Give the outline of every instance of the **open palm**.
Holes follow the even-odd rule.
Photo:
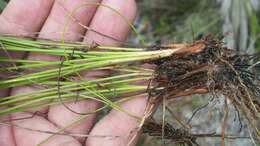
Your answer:
[[[134,0],[23,0],[11,0],[4,11],[0,16],[0,30],[1,34],[8,34],[23,35],[56,40],[60,40],[61,36],[59,32],[62,32],[67,18],[67,13],[78,7],[84,3],[100,3],[108,5],[114,8],[127,18],[129,21],[133,21],[136,13],[136,5]],[[124,137],[114,138],[96,137],[82,138],[65,135],[56,135],[43,144],[50,146],[77,146],[81,145],[96,146],[110,145],[117,146],[125,146],[129,141],[130,137],[129,135],[134,128],[138,126],[138,121],[119,111],[112,110],[109,114],[96,123],[95,119],[96,115],[91,115],[76,125],[65,130],[68,133],[99,135],[121,135]],[[86,5],[76,11],[73,15],[79,22],[93,29],[120,40],[125,40],[129,31],[129,27],[124,20],[107,8],[99,6],[90,6]],[[39,111],[42,113],[47,113],[45,117],[36,115],[32,118],[21,120],[13,120],[12,123],[21,127],[47,131],[54,131],[67,125],[81,116],[70,111],[61,105],[56,105]],[[0,146],[34,146],[40,143],[51,135],[43,132],[26,130],[27,129],[9,125],[0,125]],[[74,20],[70,20],[68,24],[68,29],[64,38],[69,41],[83,41],[87,43],[95,42],[104,45],[120,45],[119,43],[90,31],[87,31]],[[134,114],[141,117],[144,111],[146,102],[146,98],[136,98],[125,103],[121,106]],[[69,107],[75,111],[84,113],[95,110],[100,106],[96,101],[83,101],[68,104]],[[0,96],[14,95],[19,93],[30,92],[37,89],[31,86],[15,88],[8,91],[1,91]],[[29,111],[21,113],[13,114],[8,117],[0,117],[1,120],[22,118],[32,115],[36,111]],[[33,59],[58,60],[54,56],[50,56],[37,54],[28,54],[28,58]],[[90,74],[86,72],[85,77],[93,77],[94,73]],[[10,54],[14,57],[21,57],[21,54]],[[81,36],[85,36],[83,40]],[[38,34],[33,32],[39,32]]]

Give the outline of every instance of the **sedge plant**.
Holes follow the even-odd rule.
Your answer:
[[[0,35],[0,49],[7,54],[0,58],[1,72],[5,77],[0,79],[0,89],[12,88],[27,85],[33,86],[39,89],[29,93],[22,93],[5,97],[0,99],[0,116],[8,115],[14,113],[31,110],[37,110],[52,105],[61,104],[69,110],[77,114],[82,115],[82,117],[65,127],[60,129],[56,134],[63,134],[64,129],[80,121],[91,114],[112,108],[125,113],[139,120],[142,125],[149,128],[143,131],[153,134],[157,129],[152,129],[160,124],[151,123],[147,126],[145,122],[154,111],[159,104],[171,99],[196,94],[201,94],[212,93],[215,97],[217,91],[227,97],[240,112],[244,114],[250,124],[255,130],[256,134],[259,136],[260,107],[259,106],[260,101],[259,96],[260,90],[258,81],[254,81],[255,77],[252,71],[259,63],[259,55],[242,55],[227,48],[221,42],[210,37],[188,44],[174,44],[162,46],[122,47],[103,46],[98,44],[86,44],[79,42],[68,42],[63,39],[68,28],[66,24],[61,35],[61,41],[55,41],[43,39],[34,40],[30,38],[8,35]],[[147,115],[141,119],[121,108],[119,104],[137,95],[147,94],[152,102],[150,104],[151,109],[147,108]],[[103,105],[97,110],[86,113],[78,113],[69,108],[65,103],[86,100],[88,99],[98,101]],[[55,56],[61,59],[55,61],[37,60],[22,58],[23,59],[11,58],[8,54],[13,51],[23,53],[27,52]],[[126,21],[123,16],[114,9],[108,6],[95,3],[86,3],[74,9],[74,11],[68,13],[68,19],[73,19],[73,13],[82,7],[89,6],[103,6],[113,11]],[[172,126],[167,125],[163,119],[162,129],[158,135],[170,139],[177,139],[167,132],[173,130]],[[83,79],[81,72],[99,71],[104,72],[104,76],[93,79]],[[191,139],[181,141],[180,144],[196,143],[194,135],[188,134],[175,141],[188,137]],[[103,34],[83,25],[78,21],[79,25],[100,35]],[[155,65],[157,67],[148,68],[143,65],[147,63]],[[137,32],[131,23],[127,23],[137,34]],[[165,114],[166,107],[162,106]],[[47,141],[50,137],[44,141],[40,145]],[[8,123],[8,120],[1,123]]]

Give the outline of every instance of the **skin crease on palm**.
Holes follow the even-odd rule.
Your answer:
[[[59,40],[61,36],[57,32],[62,32],[64,25],[67,11],[71,11],[83,3],[90,2],[100,3],[108,5],[116,9],[130,21],[134,20],[136,12],[136,4],[134,0],[10,0],[7,6],[0,16],[0,34],[32,35],[34,32],[39,32],[38,37],[56,40]],[[137,120],[120,111],[113,110],[97,122],[96,115],[92,115],[87,118],[78,124],[67,129],[66,132],[71,133],[97,135],[119,135],[124,137],[114,138],[110,138],[90,137],[86,139],[82,138],[74,137],[68,135],[60,136],[56,135],[42,145],[49,146],[78,146],[82,145],[91,146],[124,146],[128,144],[130,138],[129,134],[140,124]],[[83,24],[105,34],[121,40],[125,40],[130,29],[126,22],[116,14],[104,7],[85,6],[78,10],[73,16]],[[47,117],[37,116],[23,120],[15,120],[11,123],[24,127],[41,130],[50,131],[54,131],[65,126],[78,118],[80,115],[71,112],[61,105],[58,105],[39,110],[46,113]],[[13,126],[4,125],[0,125],[0,146],[34,146],[41,142],[51,135],[43,132],[31,131]],[[98,35],[91,31],[87,31],[77,24],[79,23],[72,20],[69,23],[69,28],[65,36],[65,40],[76,41],[83,41],[88,43],[93,42],[104,45],[120,45],[120,44],[102,36]],[[121,105],[124,109],[137,116],[142,117],[146,103],[146,97],[138,97],[126,102]],[[77,112],[85,112],[92,111],[101,105],[93,101],[82,101],[68,104],[70,108]],[[14,88],[7,91],[1,91],[0,97],[8,94],[11,95],[37,90],[36,87],[24,87]],[[13,114],[5,117],[0,117],[0,120],[13,119],[30,116],[36,111],[28,111],[26,112]],[[55,60],[59,59],[52,56],[45,56],[37,54],[29,54],[27,58],[34,59]],[[95,73],[82,74],[85,77],[95,76]],[[15,58],[22,55],[12,54]],[[81,36],[85,36],[83,40]]]

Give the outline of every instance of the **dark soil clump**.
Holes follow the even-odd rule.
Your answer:
[[[153,80],[154,85],[149,90],[150,96],[154,98],[160,98],[163,96],[168,99],[196,94],[200,94],[211,93],[215,96],[219,95],[223,95],[230,100],[235,107],[239,111],[247,118],[252,127],[254,127],[257,133],[259,134],[260,122],[260,103],[259,66],[260,54],[255,54],[251,55],[247,54],[243,54],[224,46],[223,42],[215,39],[209,36],[202,40],[197,41],[183,48],[184,51],[167,58],[154,62],[157,66],[155,76]]]
[[[175,143],[176,144],[192,146],[194,145],[197,146],[200,144],[197,144],[196,139],[196,135],[194,135],[190,133],[185,129],[176,129],[171,125],[168,123],[167,122],[164,126],[164,134],[163,138],[166,140],[169,140]],[[151,136],[152,136],[160,138],[162,137],[162,128],[163,126],[154,122],[147,122],[143,127],[143,133],[147,133]]]

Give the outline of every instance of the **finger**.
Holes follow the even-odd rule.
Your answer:
[[[12,131],[12,127],[8,125],[4,125],[0,124],[0,146],[7,146],[5,145],[11,146],[15,146],[14,138],[13,135]],[[8,115],[6,116],[2,116],[0,117],[0,121],[10,121],[10,116]]]
[[[126,38],[130,28],[126,22],[120,16],[109,9],[104,7],[99,7],[90,25],[91,28],[106,35],[110,36],[119,40],[124,41]],[[123,133],[127,133],[128,129],[132,129],[130,127],[136,125],[134,121],[131,122],[131,120],[129,117],[113,111],[98,123],[90,133],[92,135],[98,134],[103,135],[109,134],[107,135],[115,135]],[[115,9],[121,14],[130,22],[134,20],[136,12],[136,4],[134,0],[127,0],[123,1],[119,0],[102,0],[102,4],[110,6]],[[99,44],[106,45],[120,45],[120,43],[106,37],[99,35],[89,30],[86,34],[85,41],[89,43],[93,42],[93,41]],[[119,143],[124,142],[118,139],[112,141],[103,139],[101,140],[97,138],[88,138],[85,144],[89,146],[96,145],[113,145]],[[130,122],[129,125],[118,124],[118,118],[122,116],[121,118],[125,120]],[[116,129],[116,125],[121,125],[118,130]],[[141,113],[139,110],[135,113]],[[143,102],[137,102],[138,104]],[[143,105],[139,107],[144,107]],[[124,129],[123,131],[119,130]],[[121,144],[124,145],[126,144]]]
[[[14,129],[15,127],[14,137],[16,138],[16,142],[18,146],[35,146],[47,139],[47,138],[51,136],[52,135],[47,133],[44,131],[50,132],[54,132],[54,133],[58,131],[58,128],[53,124],[43,118],[38,116],[34,116],[33,118],[16,121],[12,122]],[[73,146],[80,146],[81,144],[75,139],[69,136],[61,135],[55,135],[54,137],[48,140],[43,144],[45,145],[56,146],[60,145]],[[32,116],[30,114],[26,113],[21,113],[17,114],[13,114],[11,118],[16,119]]]
[[[94,145],[103,146],[127,146],[130,141],[133,135],[131,133],[135,134],[134,131],[138,126],[141,122],[123,112],[115,110],[112,110],[110,113],[98,122],[90,133],[90,135],[99,135],[118,136],[122,136],[118,138],[113,138],[109,139],[109,138],[100,139],[100,137],[92,137],[87,139],[86,145],[89,146],[96,146]],[[146,107],[147,98],[143,97],[137,97],[125,103],[121,106],[123,109],[136,116],[140,117],[140,118],[144,116],[145,107]],[[135,139],[131,145],[135,145],[136,140]]]
[[[129,24],[117,14],[111,10],[107,8],[100,6],[97,11],[92,21],[91,20],[90,28],[99,32],[101,32],[106,35],[114,38],[118,40],[124,41],[125,40],[130,29]],[[134,0],[123,0],[125,1],[117,0],[103,0],[102,3],[103,5],[107,5],[111,7],[116,10],[127,19],[127,21],[131,22],[134,20],[136,13],[136,4]],[[87,31],[84,42],[85,41],[89,43],[95,42],[102,45],[120,45],[120,42],[115,41],[111,39],[100,35],[92,31]],[[102,132],[102,127],[104,131],[107,127],[105,126],[112,127],[108,125],[110,123],[99,122],[99,124],[95,126],[94,130],[90,134],[95,134],[100,132],[103,134],[106,134],[106,131]],[[89,138],[86,143],[86,145],[98,145],[102,143],[100,140],[93,138]],[[110,135],[112,133],[113,135],[112,131],[110,131]],[[102,144],[106,145],[106,142]],[[109,121],[107,120],[101,120],[104,121]],[[95,129],[99,129],[100,130],[95,130]],[[110,117],[112,116],[108,116],[106,117]],[[113,123],[116,124],[117,122]]]
[[[42,26],[47,17],[52,6],[54,0],[28,0],[24,1],[18,0],[11,0],[6,7],[0,16],[0,22],[1,26],[0,29],[0,33],[5,34],[29,35],[33,32],[38,32]]]
[[[111,10],[111,9],[101,6],[100,6],[97,11],[97,12],[93,18],[92,22],[91,20],[90,28],[99,32],[106,35],[104,36],[103,36],[92,31],[87,31],[84,41],[89,43],[96,42],[97,44],[108,45],[118,45],[121,43],[115,40],[105,37],[108,36],[110,36],[118,40],[124,41],[125,40],[130,29],[130,27],[126,21],[120,16],[116,13]],[[103,0],[101,4],[107,5],[118,11],[118,13],[119,13],[126,18],[128,22],[132,22],[135,18],[136,12],[136,4],[134,0]]]
[[[81,6],[87,1],[85,0],[73,0],[75,1],[67,0],[56,0],[50,15],[41,31],[41,33],[39,37],[42,38],[53,39],[58,40],[62,39],[61,34],[62,33],[65,33],[64,40],[75,41],[79,41],[82,37],[86,30],[78,23],[80,23],[87,26],[92,18],[96,10],[96,6]],[[89,0],[86,2],[91,3],[97,3],[101,0]],[[64,27],[69,28],[64,32]],[[76,12],[73,15],[72,12]]]
[[[84,25],[88,25],[91,19],[95,12],[96,8],[92,6],[82,7],[76,10],[74,14],[69,13],[73,11],[78,7],[87,1],[83,0],[56,0],[52,10],[47,20],[40,33],[39,38],[43,38],[50,39],[59,40],[63,39],[71,41],[80,41],[82,37],[80,36],[84,35],[85,31],[78,23],[80,23]],[[63,105],[56,105],[58,106],[53,106],[49,108],[48,119],[52,122],[59,127],[64,127],[71,123],[80,117],[80,115],[74,113],[65,108]],[[84,113],[89,112],[96,108],[97,104],[92,104],[92,101],[82,101],[77,103],[65,104],[69,107],[75,112]],[[65,130],[68,132],[85,134],[91,126],[92,121],[94,120],[94,116],[90,116],[79,123],[75,126],[69,128]],[[59,58],[51,56],[42,55],[36,54],[31,54],[30,57],[31,59],[54,60],[60,59]],[[63,31],[67,21],[68,21],[67,32],[66,30],[64,38],[62,38],[61,33],[59,33]],[[99,0],[88,0],[88,2],[99,2]],[[73,19],[72,19],[69,15],[73,15]],[[79,22],[74,20],[75,17]],[[58,33],[52,33],[56,31]]]
[[[25,35],[29,35],[33,32],[38,32],[42,26],[43,23],[47,17],[51,8],[53,1],[54,0],[28,0],[24,1],[18,0],[11,0],[6,7],[0,16],[0,23],[1,25],[0,30],[0,34],[4,34]],[[8,57],[17,58],[23,56],[23,53],[13,53],[9,52],[8,56],[5,51],[0,50],[0,56],[4,56]],[[8,95],[8,90],[2,90],[1,88],[0,93],[0,97],[4,97]]]
[[[2,34],[12,34],[23,35],[30,34],[33,32],[38,32],[40,29],[43,23],[47,17],[51,8],[53,0],[28,0],[24,1],[18,0],[11,0],[0,16],[0,25],[1,23],[0,32]],[[13,134],[11,126],[8,126],[0,125],[0,145],[11,145],[9,146],[15,145],[14,140]],[[0,97],[3,97],[8,95],[8,90],[0,90]],[[19,55],[10,53],[9,55],[12,57],[17,57],[21,56],[21,54]],[[6,55],[5,53],[0,51],[0,55],[2,56]],[[1,117],[1,121],[5,119],[10,117],[9,116],[7,117]],[[30,17],[27,17],[29,13]]]
[[[120,19],[122,19],[121,18],[117,16],[111,17],[111,11],[104,11],[102,7],[100,6],[97,11],[92,20],[90,24],[90,27],[94,28],[100,32],[99,28],[106,26],[110,26],[105,28],[111,31],[114,27],[110,24],[111,20]],[[64,126],[68,123],[70,122],[77,117],[79,117],[80,116],[74,113],[73,113],[65,108],[64,106],[60,105],[61,106],[57,106],[50,108],[49,115],[50,116],[53,122],[55,119],[55,123],[59,123],[60,126]],[[99,107],[99,103],[94,101],[84,101],[80,102],[74,103],[68,105],[69,107],[75,111],[82,113],[86,113],[92,111],[93,111]],[[105,3],[109,4],[116,9],[124,15],[130,20],[133,20],[135,15],[135,9],[131,9],[131,12],[126,11],[123,10],[127,7],[128,1],[105,1]],[[93,114],[92,116],[88,117],[88,119],[80,124],[69,130],[75,132],[77,132],[75,131],[81,132],[85,131],[87,134],[90,129],[95,119]],[[118,21],[120,26],[119,28],[119,32],[115,31],[114,29],[112,33],[109,33],[109,35],[114,36],[118,36],[121,38],[125,38],[129,29],[129,26],[122,21],[116,20]],[[86,33],[86,37],[96,39],[95,35],[90,33]],[[112,19],[104,23],[100,24],[102,19],[108,19],[105,17],[108,17]],[[88,74],[82,74],[85,78],[89,79],[92,75]],[[114,45],[114,42],[111,42],[110,45]],[[100,40],[99,44],[104,44]],[[105,33],[109,31],[105,30],[104,29]],[[107,40],[103,39],[105,43],[105,41]],[[99,25],[99,27],[95,26]],[[131,15],[127,15],[130,14],[131,13]],[[61,116],[56,116],[59,115]]]

